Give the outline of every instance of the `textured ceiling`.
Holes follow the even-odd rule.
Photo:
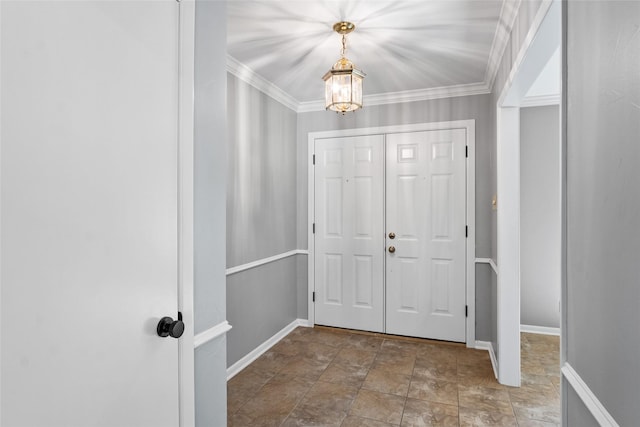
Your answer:
[[[465,85],[486,84],[493,76],[488,75],[490,59],[497,31],[506,24],[501,21],[502,0],[403,0],[399,1],[377,0],[296,0],[262,0],[258,1],[232,0],[228,3],[228,54],[300,102],[316,101],[322,98],[323,90],[322,76],[340,56],[340,36],[332,30],[333,23],[346,19],[356,24],[356,30],[347,37],[347,57],[366,73],[364,89],[365,95],[381,94]]]

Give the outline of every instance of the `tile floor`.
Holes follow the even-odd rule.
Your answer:
[[[488,352],[468,349],[461,345],[317,327],[313,328],[298,328],[228,382],[228,426],[240,427],[257,426],[340,426],[344,427],[423,426],[556,426],[560,425],[559,364],[559,337],[528,334],[522,334],[522,388],[513,388],[500,385],[494,377]]]

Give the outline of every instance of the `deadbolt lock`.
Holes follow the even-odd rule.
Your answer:
[[[388,235],[389,238],[391,239],[395,239],[396,236],[394,232],[390,232]]]

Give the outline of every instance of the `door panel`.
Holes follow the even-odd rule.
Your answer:
[[[431,131],[387,135],[386,180],[386,233],[394,232],[397,236],[394,240],[387,238],[387,246],[394,245],[395,253],[386,252],[386,333],[456,341],[465,341],[465,180],[465,130],[455,130]]]
[[[383,229],[383,171],[384,163],[383,136],[372,136],[316,140],[315,152],[317,161],[315,166],[316,222],[315,249],[315,286],[316,291],[315,320],[316,324],[383,332],[383,288],[384,284]]]
[[[1,252],[2,426],[178,426],[178,341],[156,336],[156,324],[161,317],[177,315],[177,230],[178,2],[169,0],[149,2],[1,2],[2,105],[1,114]]]

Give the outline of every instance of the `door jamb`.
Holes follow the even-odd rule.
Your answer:
[[[497,307],[498,379],[501,384],[519,387],[521,380],[520,351],[520,142],[519,119],[521,101],[544,65],[560,43],[560,31],[553,33],[554,25],[560,26],[561,6],[559,0],[546,0],[540,7],[514,62],[496,103],[497,198],[498,202],[497,221]]]
[[[178,196],[178,309],[182,314],[185,326],[184,334],[178,341],[178,391],[179,427],[195,426],[195,384],[194,361],[194,323],[193,300],[194,276],[194,167],[193,159],[194,153],[194,101],[195,17],[195,0],[180,0],[178,4],[179,9],[178,78],[179,82],[178,107]]]
[[[313,161],[316,139],[382,134],[415,132],[437,130],[462,129],[466,131],[466,143],[468,147],[468,156],[466,160],[466,221],[469,228],[468,237],[466,241],[466,301],[468,308],[468,315],[466,319],[466,346],[475,349],[475,228],[475,119],[465,120],[412,124],[314,132],[308,134],[308,244],[308,320],[310,325],[315,325],[315,316],[314,303],[312,297],[315,287],[314,271],[315,267],[315,236],[313,232],[315,205],[315,189]]]

